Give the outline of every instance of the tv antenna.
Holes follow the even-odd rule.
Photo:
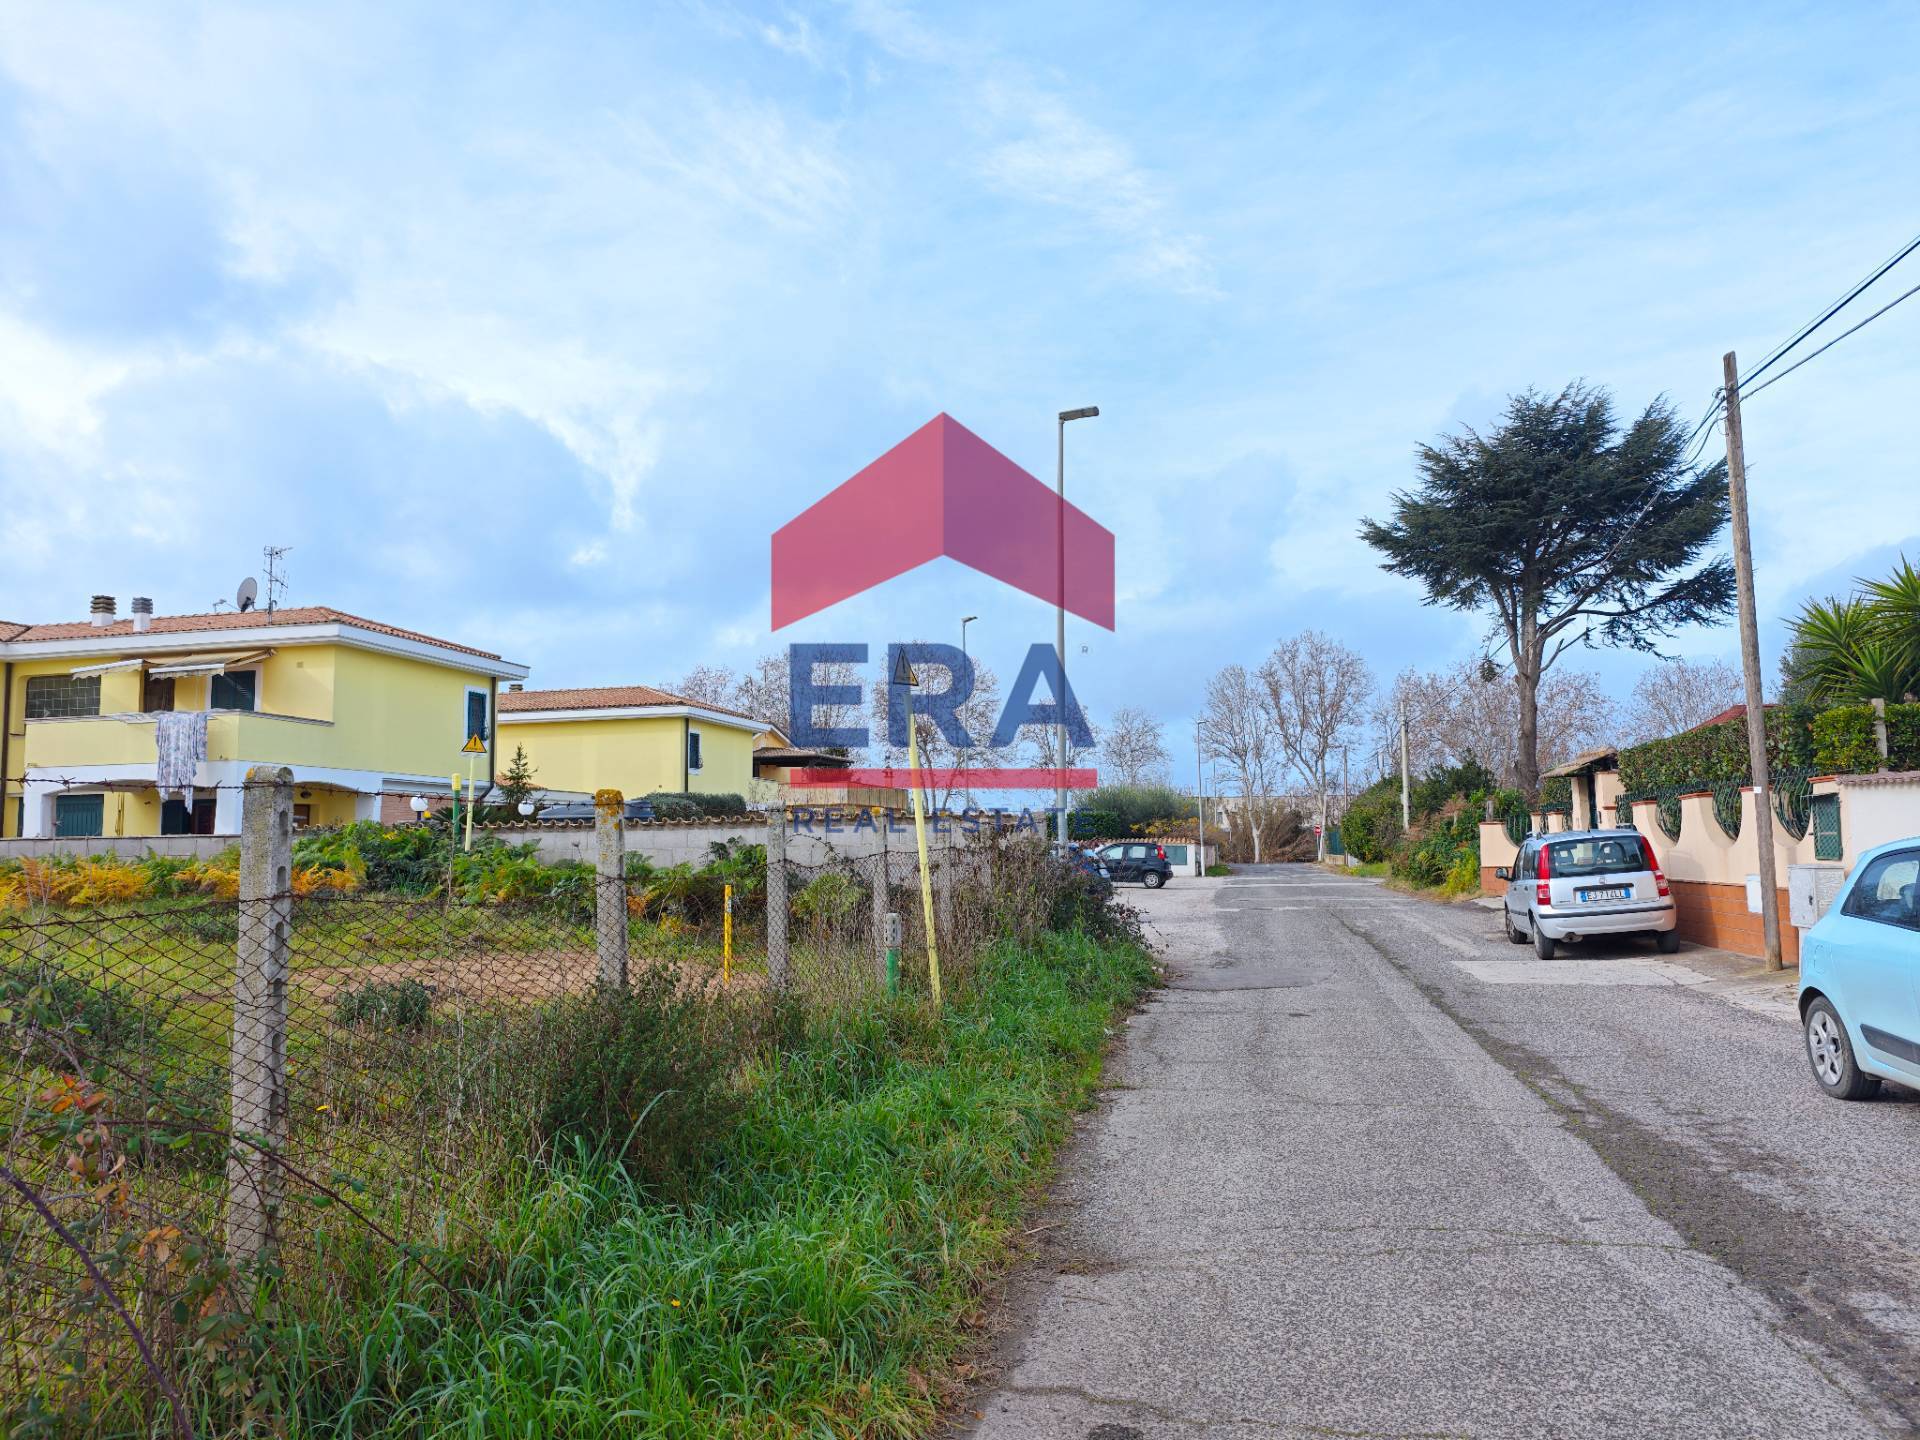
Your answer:
[[[287,587],[287,582],[280,565],[282,559],[293,547],[281,546],[265,546],[262,551],[266,575],[266,612],[270,617],[274,612],[280,599]]]

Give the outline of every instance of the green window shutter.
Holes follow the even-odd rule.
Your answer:
[[[1817,795],[1811,801],[1811,828],[1814,832],[1816,860],[1839,861],[1843,854],[1840,820],[1840,799],[1838,795]]]
[[[103,835],[104,796],[100,794],[83,795],[60,795],[55,797],[55,836],[60,837],[98,837]]]

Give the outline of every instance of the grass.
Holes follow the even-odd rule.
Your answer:
[[[1052,935],[1030,950],[1002,947],[984,964],[971,993],[938,1017],[906,1000],[809,1020],[800,1035],[758,1060],[747,1077],[743,1112],[700,1190],[680,1207],[657,1204],[616,1162],[581,1148],[552,1164],[528,1164],[492,1212],[490,1280],[466,1294],[467,1313],[424,1309],[396,1274],[356,1306],[289,1325],[274,1342],[289,1434],[312,1436],[567,1436],[752,1437],[921,1434],[937,1414],[941,1366],[953,1357],[983,1282],[1008,1259],[1011,1236],[1033,1186],[1098,1078],[1111,1021],[1152,983],[1151,960],[1134,946]]]

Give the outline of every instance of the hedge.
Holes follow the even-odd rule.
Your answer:
[[[1895,771],[1920,769],[1920,704],[1888,704],[1885,717],[1888,739],[1888,755],[1883,762],[1874,739],[1874,715],[1871,705],[1840,706],[1823,712],[1813,720],[1814,768],[1824,773],[1839,774],[1870,773],[1884,767]]]
[[[1665,790],[1709,786],[1717,781],[1751,782],[1747,722],[1744,716],[1630,747],[1620,753],[1619,766],[1623,791],[1631,797]],[[1776,769],[1807,769],[1815,766],[1812,707],[1781,705],[1764,712],[1769,766]]]

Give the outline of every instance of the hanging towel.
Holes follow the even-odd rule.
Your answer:
[[[190,807],[192,801],[193,782],[198,765],[207,758],[207,711],[168,711],[156,715],[157,788],[163,800],[176,791]]]

